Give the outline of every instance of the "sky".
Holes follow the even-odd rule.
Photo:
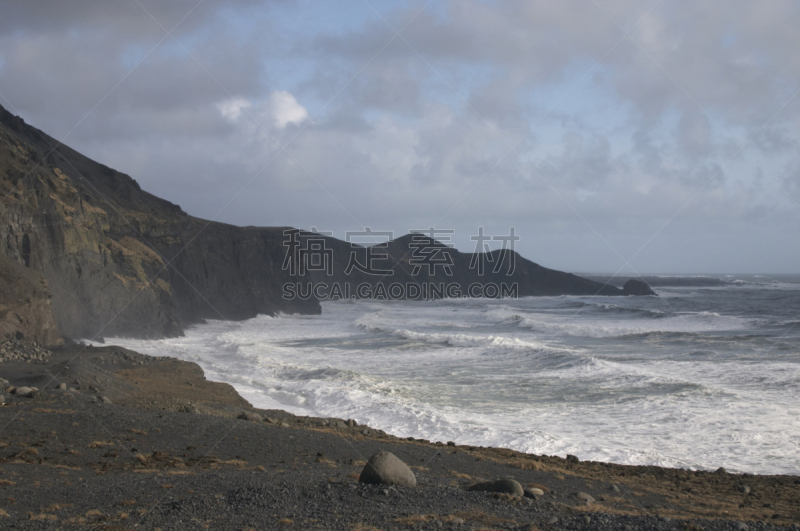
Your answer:
[[[392,1],[216,0],[39,0],[3,3],[0,25],[0,104],[67,145],[136,179],[144,189],[178,204],[191,215],[239,225],[312,227],[343,239],[350,230],[392,231],[396,236],[433,227],[461,251],[474,252],[480,227],[487,236],[507,236],[513,226],[518,253],[542,265],[567,271],[642,274],[800,273],[800,3],[795,1],[471,0]]]

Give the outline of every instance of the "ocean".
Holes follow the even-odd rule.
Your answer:
[[[322,302],[322,316],[260,316],[243,322],[212,321],[189,328],[185,337],[151,341],[107,337],[105,341],[155,356],[168,355],[200,364],[208,379],[230,383],[255,407],[284,409],[296,414],[352,419],[396,435],[473,445],[504,447],[527,452],[625,464],[661,466],[769,474],[800,474],[800,276],[752,276],[720,276],[720,282],[703,285],[705,279],[668,277],[653,285],[660,297],[612,297],[566,296],[492,300],[384,301]]]

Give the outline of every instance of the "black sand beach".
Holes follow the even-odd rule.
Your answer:
[[[2,355],[0,375],[9,382],[0,416],[0,525],[5,529],[451,529],[768,529],[799,526],[800,516],[800,478],[789,476],[761,476],[615,465],[517,453],[513,451],[397,438],[351,421],[297,417],[281,411],[254,409],[228,385],[206,381],[198,365],[169,358],[154,358],[116,347],[62,347],[45,356],[11,341],[9,350],[29,353]],[[390,451],[411,467],[417,479],[416,488],[359,484],[358,477],[369,457],[380,450]],[[542,489],[543,494],[526,497],[466,490],[472,483],[511,476],[526,487]],[[23,386],[38,387],[31,397],[12,393],[8,389]]]

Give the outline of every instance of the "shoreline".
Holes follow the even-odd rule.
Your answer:
[[[6,403],[0,410],[0,484],[3,527],[83,527],[105,523],[149,529],[180,526],[165,508],[195,500],[182,510],[213,523],[211,528],[269,528],[370,529],[402,529],[428,525],[517,529],[565,527],[604,528],[627,525],[657,529],[681,529],[690,524],[707,529],[740,529],[740,521],[751,527],[800,525],[800,477],[738,474],[580,461],[573,457],[538,456],[500,448],[487,448],[398,437],[347,420],[296,416],[281,410],[256,410],[228,384],[207,381],[199,365],[169,357],[152,357],[118,347],[57,347],[45,359],[0,361],[0,376],[15,386],[33,386],[41,389],[32,398],[5,393]],[[393,487],[390,493],[356,482],[363,464],[377,448],[393,452],[411,467],[419,480],[416,488]],[[538,485],[545,492],[538,500],[465,490],[471,483],[511,476],[524,485]],[[241,519],[221,522],[210,508],[221,488],[230,494],[232,484],[250,494],[260,492],[275,503],[236,502]],[[310,488],[309,503],[277,511]],[[136,511],[120,509],[120,503],[138,496],[153,502],[135,501]],[[430,510],[421,521],[410,514],[424,503]],[[118,499],[103,501],[99,495],[109,488],[120,493]],[[99,498],[77,496],[74,486],[78,485]],[[578,493],[588,493],[595,501],[587,504]],[[147,476],[153,482],[135,486]],[[69,390],[56,389],[63,381]],[[65,508],[49,510],[55,504]]]

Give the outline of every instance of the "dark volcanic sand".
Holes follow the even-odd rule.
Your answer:
[[[6,404],[0,408],[0,528],[59,529],[78,527],[113,529],[622,529],[768,529],[800,525],[800,479],[793,476],[759,476],[612,465],[522,454],[510,451],[402,440],[363,426],[347,426],[339,420],[296,417],[280,411],[255,410],[228,385],[206,381],[198,365],[169,358],[153,358],[115,347],[98,348],[64,347],[44,362],[7,361],[0,363],[0,375],[14,385],[37,386],[41,391],[32,398],[5,394]],[[392,452],[413,468],[419,484],[414,488],[361,485],[356,480],[366,460],[379,449]],[[547,492],[539,500],[465,490],[478,480],[507,477],[513,477],[525,486],[535,484]],[[270,419],[260,422],[235,418],[243,412],[255,412]],[[589,493],[597,501],[588,506],[574,495],[578,492]],[[77,391],[55,389],[61,381]],[[743,484],[750,488],[748,495],[739,490]]]

